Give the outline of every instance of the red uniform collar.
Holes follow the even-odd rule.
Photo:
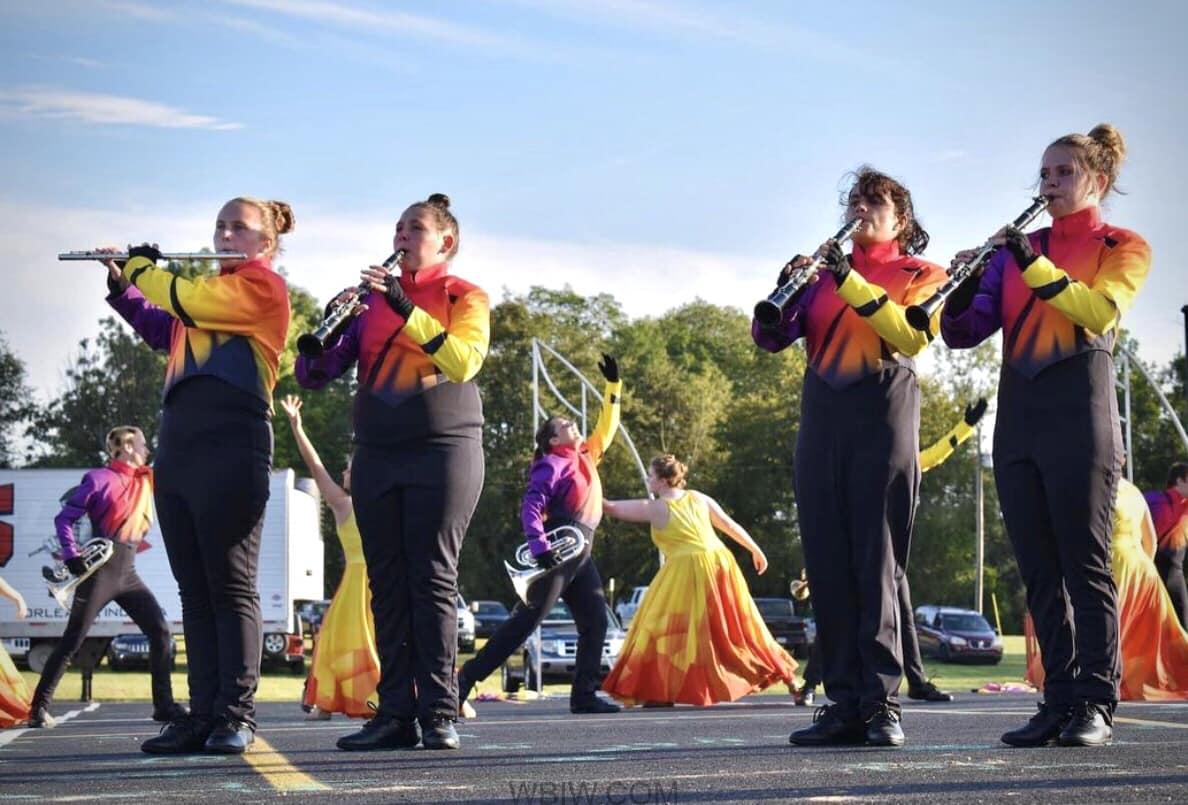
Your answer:
[[[1054,237],[1063,238],[1075,237],[1087,234],[1101,227],[1100,207],[1096,206],[1091,206],[1077,212],[1053,220],[1052,233]]]
[[[234,267],[220,266],[219,276],[232,275],[248,267],[261,267],[267,270],[271,270],[271,260],[266,257],[259,257],[253,260],[245,261]]]
[[[898,239],[871,244],[865,247],[855,243],[851,257],[852,264],[857,268],[865,268],[891,262],[900,258],[901,254]]]
[[[414,272],[402,272],[401,277],[401,285],[408,287],[412,287],[424,285],[439,279],[447,275],[449,266],[448,262],[443,262],[430,266],[422,268]]]
[[[148,466],[136,467],[122,460],[117,459],[113,459],[108,462],[107,468],[116,473],[126,477],[141,477],[151,475],[153,469]]]

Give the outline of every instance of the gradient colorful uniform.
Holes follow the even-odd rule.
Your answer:
[[[1183,570],[1188,546],[1188,500],[1173,487],[1163,491],[1150,491],[1143,494],[1149,508],[1157,537],[1158,543],[1154,559],[1156,567],[1165,585],[1180,624],[1184,626],[1188,617],[1188,589]]]
[[[896,696],[902,674],[898,587],[904,575],[920,477],[918,462],[919,393],[912,358],[929,343],[932,334],[916,331],[905,319],[905,308],[924,299],[946,279],[942,268],[901,253],[897,241],[854,247],[851,270],[839,287],[832,274],[823,276],[791,302],[778,325],[769,331],[753,321],[752,336],[759,346],[774,353],[804,336],[808,358],[795,456],[796,495],[807,571],[814,597],[826,693],[846,720],[867,716],[883,704],[898,711]]]
[[[536,580],[527,590],[527,602],[518,602],[507,620],[496,630],[482,650],[461,668],[463,691],[487,677],[519,649],[560,598],[568,604],[579,632],[570,705],[579,705],[593,697],[600,686],[602,649],[608,624],[602,580],[591,556],[593,536],[602,514],[602,488],[597,469],[619,426],[622,381],[607,381],[599,417],[590,439],[577,445],[558,447],[534,460],[520,510],[523,530],[534,556],[550,548],[547,532],[565,525],[578,527],[587,537],[586,551]]]
[[[288,332],[290,307],[284,278],[272,271],[269,259],[260,258],[212,275],[188,279],[156,267],[148,258],[136,257],[126,262],[122,274],[133,285],[123,292],[112,284],[108,301],[152,348],[169,353],[157,454],[155,502],[172,571],[179,585],[186,641],[192,715],[202,720],[225,716],[255,728],[254,694],[258,683],[262,636],[257,570],[263,516],[269,493],[273,440],[270,421],[272,394]]]
[[[358,389],[354,404],[355,452],[352,463],[352,498],[370,581],[381,677],[378,687],[378,716],[425,723],[458,715],[453,669],[457,647],[457,560],[483,485],[482,403],[474,380],[489,349],[490,316],[488,295],[480,288],[448,273],[447,262],[400,275],[398,282],[414,306],[407,319],[394,311],[381,294],[370,293],[364,300],[368,309],[352,319],[338,340],[316,359],[299,356],[296,366],[297,381],[305,388],[319,389],[357,364]]]
[[[139,549],[149,547],[143,540],[152,523],[153,471],[147,467],[136,467],[119,460],[112,460],[107,466],[87,472],[78,486],[73,489],[54,521],[63,559],[76,558],[80,552],[74,536],[74,525],[84,516],[91,518],[93,537],[114,542],[114,552],[111,558],[76,588],[66,628],[47,661],[33,696],[32,708],[48,707],[58,684],[70,662],[81,647],[89,629],[100,611],[114,600],[149,639],[149,663],[152,680],[151,689],[155,710],[162,711],[173,703],[170,673],[170,632],[157,599],[135,571],[134,558]]]
[[[994,440],[995,476],[1003,515],[1020,567],[1045,666],[1045,702],[1057,708],[1087,701],[1111,707],[1117,702],[1119,673],[1117,593],[1110,566],[1109,540],[1122,454],[1112,352],[1118,318],[1129,308],[1149,269],[1150,249],[1137,234],[1102,223],[1096,207],[1054,220],[1052,227],[1028,235],[1038,258],[1022,273],[1007,249],[1000,249],[989,262],[967,309],[945,305],[940,331],[950,348],[973,347],[1002,327],[1005,337]]]

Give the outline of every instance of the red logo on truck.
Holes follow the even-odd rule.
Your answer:
[[[0,567],[5,567],[13,555],[14,530],[11,524],[0,521]],[[9,484],[0,485],[0,515],[11,515],[14,510],[14,484]]]

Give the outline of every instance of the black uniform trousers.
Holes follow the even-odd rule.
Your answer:
[[[905,366],[890,366],[843,389],[833,389],[810,370],[806,374],[802,394],[801,420],[795,455],[796,496],[808,578],[813,594],[825,690],[843,718],[867,717],[882,704],[898,711],[897,693],[902,674],[898,589],[906,565],[920,479],[918,463],[919,394],[915,374]]]
[[[473,435],[438,436],[391,446],[358,445],[352,463],[352,499],[368,571],[381,672],[377,716],[427,724],[439,719],[456,720],[458,709],[454,669],[457,653],[457,567],[460,550],[483,485],[485,467],[480,430]]]
[[[534,581],[527,591],[527,603],[518,602],[507,620],[496,631],[478,654],[463,666],[462,673],[468,681],[477,682],[483,680],[515,653],[560,599],[566,603],[573,616],[578,633],[574,676],[571,688],[571,704],[581,704],[592,699],[600,686],[603,647],[608,626],[607,606],[601,577],[591,555],[592,545],[591,534],[587,532],[588,543],[584,552]]]
[[[1111,571],[1110,542],[1117,484],[1121,467],[1121,440],[1111,354],[1093,350],[1056,363],[1031,380],[1006,365],[1002,370],[994,445],[994,469],[1002,513],[1026,589],[1027,604],[1035,625],[1045,673],[1044,700],[1059,708],[1083,700],[1112,707],[1117,701],[1120,674],[1118,597]]]
[[[1188,628],[1185,619],[1188,614],[1188,586],[1185,581],[1184,568],[1185,559],[1188,548],[1183,546],[1176,550],[1158,549],[1154,558],[1156,567],[1164,583],[1181,626]]]
[[[55,691],[68,665],[82,645],[88,631],[101,610],[113,601],[122,608],[149,640],[149,662],[154,709],[161,710],[173,703],[170,673],[170,630],[157,600],[136,572],[134,564],[137,545],[113,542],[113,555],[109,560],[76,588],[66,628],[51,654],[43,671],[32,700],[34,710],[41,706],[48,707]]]
[[[217,379],[205,377],[186,381],[171,394],[164,410],[155,467],[155,502],[171,570],[179,586],[186,645],[191,713],[197,718],[227,717],[256,728],[254,698],[259,679],[262,644],[261,612],[257,582],[259,552],[264,513],[269,494],[273,434],[264,410],[246,408],[243,393]]]

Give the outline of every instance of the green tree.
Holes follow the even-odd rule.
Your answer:
[[[34,409],[32,402],[32,393],[26,383],[26,372],[24,364],[10,347],[0,330],[0,468],[11,468],[17,457],[18,449],[15,439],[20,426],[32,416]]]

